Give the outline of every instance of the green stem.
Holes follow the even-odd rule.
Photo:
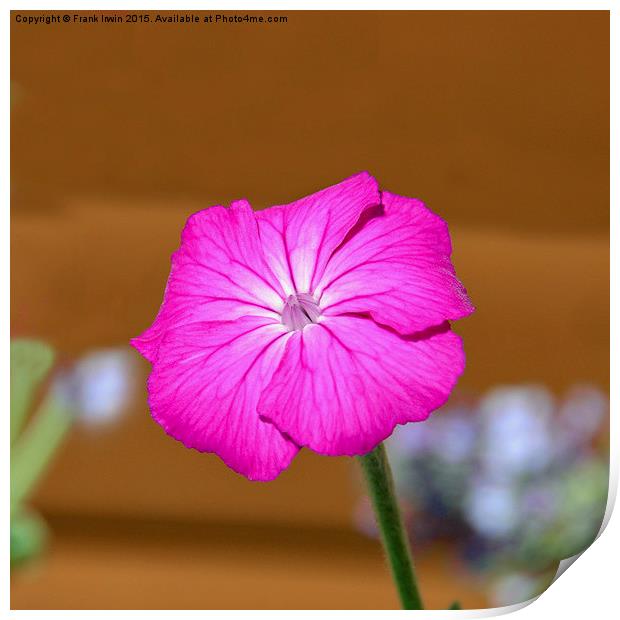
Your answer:
[[[395,493],[391,470],[384,445],[381,443],[371,452],[359,458],[364,472],[383,544],[403,609],[424,609],[416,579],[407,537],[401,518]]]
[[[25,500],[45,471],[60,445],[66,437],[73,423],[73,415],[53,397],[48,398],[30,424],[11,448],[11,496],[10,505],[12,514],[17,510]]]

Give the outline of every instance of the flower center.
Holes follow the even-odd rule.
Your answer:
[[[300,293],[291,295],[286,300],[282,314],[282,323],[289,331],[302,330],[307,324],[316,323],[321,313],[319,306],[311,295]]]

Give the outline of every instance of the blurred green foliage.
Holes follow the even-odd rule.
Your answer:
[[[40,395],[42,385],[52,369],[55,357],[53,349],[43,342],[25,339],[11,340],[10,353],[10,421],[11,453],[11,498],[10,549],[11,567],[40,555],[44,547],[47,536],[47,529],[43,519],[27,506],[29,496],[44,473],[71,426],[73,418],[70,410],[52,389],[44,394],[40,404],[29,420],[28,416]]]

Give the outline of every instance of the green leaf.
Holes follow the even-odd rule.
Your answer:
[[[12,567],[40,555],[45,545],[47,537],[47,528],[40,516],[33,512],[27,512],[12,516],[10,526],[10,562]]]
[[[39,385],[44,379],[53,365],[55,355],[51,347],[40,341],[24,339],[15,339],[11,341],[10,351],[10,437],[12,445],[20,432]]]
[[[448,609],[451,610],[461,610],[462,608],[459,602],[458,601],[454,601],[450,606]]]

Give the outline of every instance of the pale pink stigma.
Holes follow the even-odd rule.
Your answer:
[[[307,324],[316,323],[321,314],[320,308],[312,296],[308,294],[298,293],[289,296],[286,301],[282,313],[282,323],[289,331],[302,330]]]

